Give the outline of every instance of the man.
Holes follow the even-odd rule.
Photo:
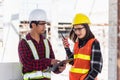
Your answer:
[[[54,54],[54,53],[51,46],[50,42],[41,35],[45,32],[45,26],[47,22],[47,19],[45,11],[40,9],[36,9],[34,10],[30,13],[29,19],[30,25],[31,30],[30,31],[26,36],[26,37],[22,39],[19,43],[18,51],[19,53],[20,62],[22,63],[23,69],[22,68],[23,76],[24,80],[50,80],[50,72],[46,71],[47,68],[51,66],[56,64],[60,60],[56,60]]]

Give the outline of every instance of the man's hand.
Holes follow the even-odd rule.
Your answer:
[[[51,61],[51,65],[54,65],[58,63],[59,61],[60,63],[60,60],[52,59]]]
[[[63,65],[58,67],[59,71],[62,72],[64,71],[66,67],[66,63],[64,64]]]

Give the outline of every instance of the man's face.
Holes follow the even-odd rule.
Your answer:
[[[46,26],[46,22],[44,21],[38,21],[40,22],[36,25],[35,30],[38,34],[43,34],[45,32]]]

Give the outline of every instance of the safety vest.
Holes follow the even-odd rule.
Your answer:
[[[24,80],[36,79],[47,78],[51,78],[51,73],[50,72],[36,71],[32,71],[34,72],[29,72],[24,74],[23,76]],[[27,37],[23,38],[28,44],[32,52],[32,54],[35,60],[38,60],[39,58],[37,51],[34,44],[33,44],[32,40],[28,40],[25,38]],[[47,39],[45,39],[43,40],[45,47],[45,54],[46,56],[44,57],[49,58],[50,58],[50,49],[49,44]]]
[[[84,80],[88,73],[90,69],[90,61],[91,51],[92,43],[93,43],[95,39],[93,39],[95,38],[91,39],[85,44],[86,45],[80,48],[78,46],[78,42],[75,43],[74,48],[74,63],[70,70],[70,80]]]

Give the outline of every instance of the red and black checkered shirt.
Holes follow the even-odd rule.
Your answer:
[[[55,58],[51,45],[49,41],[50,51],[50,58],[48,59],[49,58],[45,58],[45,48],[44,44],[43,39],[45,39],[41,34],[40,36],[40,40],[38,44],[36,41],[29,35],[31,34],[27,34],[26,39],[28,40],[32,40],[32,41],[34,44],[38,53],[39,59],[40,60],[35,60],[32,54],[32,52],[26,41],[23,39],[19,42],[18,51],[21,64],[22,62],[23,68],[23,73],[25,73],[35,71],[39,71],[40,70],[41,71],[45,69],[49,66],[51,65],[51,59],[54,59]]]

